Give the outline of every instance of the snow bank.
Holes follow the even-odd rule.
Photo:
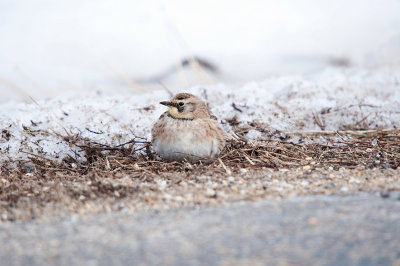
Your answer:
[[[382,69],[329,69],[312,75],[272,77],[261,82],[253,82],[237,87],[231,87],[222,84],[204,87],[196,87],[186,90],[204,99],[208,102],[213,113],[220,118],[226,130],[231,127],[226,121],[236,116],[239,122],[243,125],[254,122],[270,131],[279,130],[321,130],[321,126],[326,130],[346,129],[348,126],[373,129],[378,127],[391,128],[400,126],[400,69]],[[61,159],[68,155],[78,159],[82,159],[79,148],[69,146],[62,138],[70,134],[77,134],[97,142],[117,145],[128,141],[137,136],[150,140],[150,131],[153,124],[166,108],[157,103],[170,98],[168,92],[164,90],[129,96],[124,95],[104,96],[96,93],[44,100],[29,103],[19,102],[4,103],[0,105],[0,128],[1,132],[0,145],[0,161],[26,159],[29,153],[37,154],[52,159],[57,158]],[[266,134],[252,129],[248,134],[248,138],[257,138]]]

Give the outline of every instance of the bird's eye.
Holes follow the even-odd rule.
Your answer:
[[[179,102],[178,104],[179,106],[183,106],[185,104],[183,102]]]

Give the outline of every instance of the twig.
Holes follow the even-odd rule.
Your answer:
[[[219,157],[218,160],[221,165],[228,175],[230,175],[232,173],[225,165]]]

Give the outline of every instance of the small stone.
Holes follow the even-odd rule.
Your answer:
[[[370,148],[367,148],[366,151],[367,152],[371,152],[374,151]]]
[[[341,189],[342,192],[347,192],[349,190],[347,186],[343,186]]]
[[[379,140],[375,139],[371,142],[372,146],[376,147],[375,146],[377,145],[378,141]]]
[[[83,195],[80,195],[79,197],[79,201],[80,199],[81,201],[86,199],[87,198]]]
[[[349,182],[350,183],[354,183],[358,184],[362,182],[358,179],[353,177],[350,177]]]
[[[206,191],[205,195],[208,197],[213,198],[211,197],[216,197],[216,191],[212,189],[209,189],[209,187]]]
[[[183,202],[184,200],[185,199],[181,196],[177,196],[173,199],[176,201]]]
[[[381,197],[384,198],[389,198],[390,197],[390,193],[387,191],[381,191],[380,194]]]
[[[231,176],[229,176],[228,179],[228,181],[233,183],[235,180],[235,178]]]
[[[157,182],[159,186],[160,191],[161,190],[165,189],[167,185],[167,181],[163,180],[161,180],[157,181]]]
[[[140,168],[136,162],[133,166],[133,169],[136,170],[140,170]]]
[[[193,165],[187,162],[184,163],[184,168],[187,170],[193,170],[194,169]]]
[[[305,158],[307,161],[311,161],[312,159],[312,157],[307,157]]]
[[[306,186],[309,185],[309,182],[305,180],[304,179],[301,183],[302,186]]]
[[[308,219],[308,225],[311,226],[316,226],[318,223],[318,219],[314,217],[312,217]]]
[[[208,177],[203,175],[201,176],[196,177],[199,181],[203,181],[208,179]]]
[[[241,168],[240,167],[239,172],[243,174],[243,173],[247,173],[248,172],[247,169],[243,168]]]
[[[311,170],[311,166],[307,165],[303,167],[304,172],[305,171],[307,171]]]
[[[163,195],[163,199],[168,201],[172,199],[172,196],[170,194],[164,193]]]

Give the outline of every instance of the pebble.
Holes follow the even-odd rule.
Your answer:
[[[308,225],[311,226],[316,226],[318,223],[318,219],[314,217],[312,217],[308,219]]]
[[[387,191],[381,191],[380,194],[381,197],[384,198],[389,198],[390,197],[390,193]]]
[[[161,180],[157,181],[157,182],[159,186],[159,189],[163,190],[165,187],[166,189],[167,183],[168,182],[164,180]]]
[[[308,181],[304,180],[301,182],[301,183],[302,186],[306,186],[310,184]]]
[[[190,170],[194,169],[193,165],[187,162],[185,163],[184,164],[184,168],[188,170]]]
[[[247,173],[248,172],[247,169],[243,168],[240,168],[239,171],[241,173]]]
[[[163,199],[168,201],[172,199],[172,196],[170,194],[164,193],[163,195]]]
[[[182,196],[176,196],[174,199],[177,201],[181,202],[185,200],[184,199]]]
[[[212,197],[216,197],[216,191],[212,189],[207,189],[205,194],[206,196],[211,198]]]

